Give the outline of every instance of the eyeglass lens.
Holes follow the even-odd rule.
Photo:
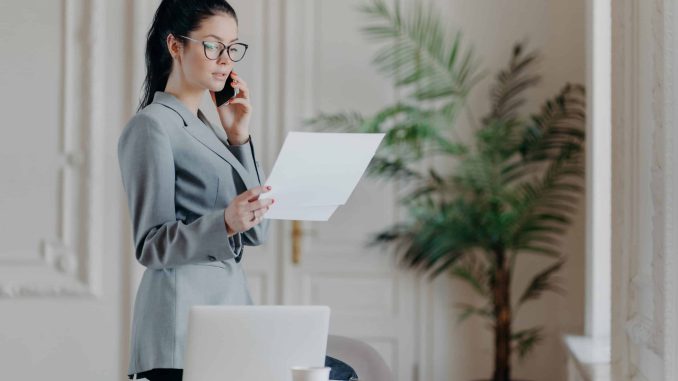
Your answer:
[[[240,43],[236,43],[229,46],[230,47],[225,47],[225,45],[219,43],[205,42],[204,45],[205,50],[205,54],[208,59],[215,60],[219,57],[223,50],[227,50],[227,54],[232,61],[237,61],[241,60],[244,56],[246,49],[245,45]]]

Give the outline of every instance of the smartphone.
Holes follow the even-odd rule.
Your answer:
[[[215,93],[216,106],[218,107],[233,97],[238,94],[238,89],[234,88],[231,84],[233,80],[232,71],[228,76],[224,88],[220,91]]]

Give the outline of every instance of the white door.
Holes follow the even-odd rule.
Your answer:
[[[414,379],[417,324],[416,303],[417,282],[412,274],[396,269],[394,255],[384,250],[364,247],[369,235],[397,221],[398,217],[394,186],[363,176],[346,205],[340,206],[328,222],[299,221],[286,223],[282,230],[283,246],[277,255],[282,256],[283,304],[325,304],[331,307],[330,333],[358,338],[372,345],[384,358],[399,380]],[[342,110],[358,110],[368,115],[383,106],[394,102],[395,94],[388,81],[376,73],[370,62],[376,47],[369,44],[359,31],[365,22],[354,8],[365,1],[287,1],[285,12],[285,65],[283,94],[284,110],[283,136],[287,131],[305,129],[300,120],[321,112],[336,112]],[[346,155],[351,155],[351,148],[346,146]]]

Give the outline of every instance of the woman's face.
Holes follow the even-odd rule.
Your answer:
[[[206,57],[203,44],[194,40],[180,39],[182,43],[178,47],[178,55],[174,55],[179,60],[179,66],[172,69],[180,70],[182,79],[187,82],[190,86],[217,92],[223,89],[228,75],[233,68],[234,63],[225,51],[215,60],[211,60]],[[205,41],[220,42],[227,46],[237,40],[237,25],[233,17],[225,13],[218,13],[203,20],[199,28],[191,32],[186,36],[199,41]]]

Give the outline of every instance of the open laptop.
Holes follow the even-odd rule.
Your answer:
[[[294,366],[324,366],[329,326],[330,308],[326,306],[237,305],[194,306],[190,309],[186,342],[183,377],[183,381],[218,381],[231,380],[292,381],[290,368]]]

